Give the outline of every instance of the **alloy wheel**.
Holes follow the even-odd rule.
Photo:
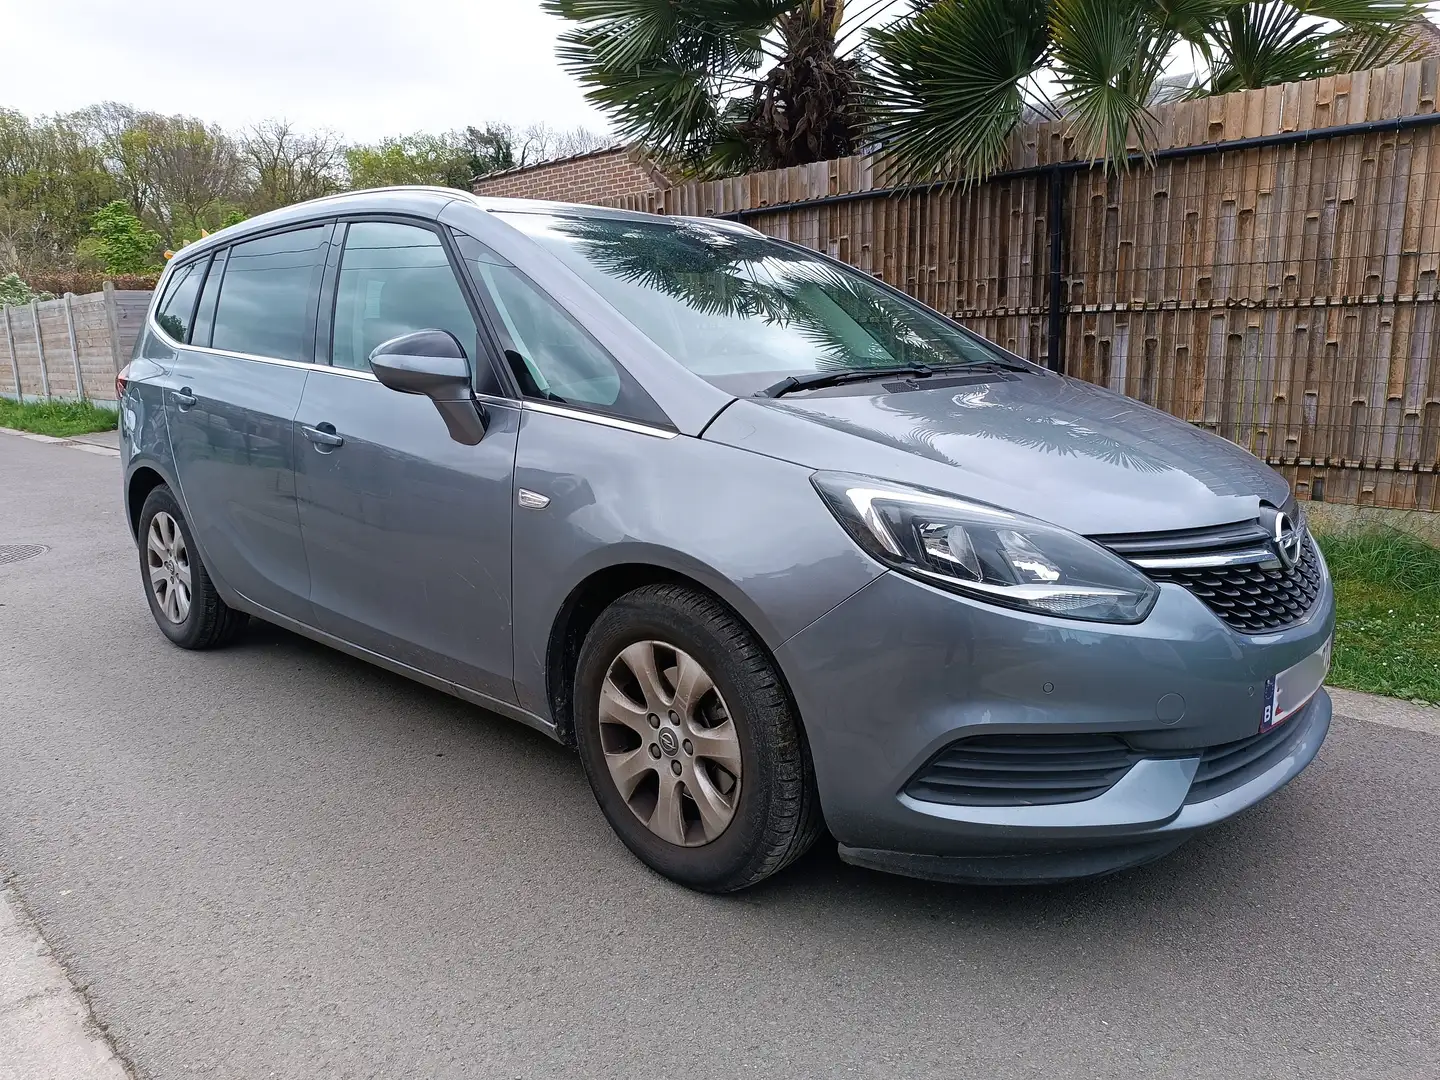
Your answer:
[[[160,610],[168,621],[177,624],[183,623],[188,616],[191,604],[191,569],[184,537],[175,518],[165,511],[158,511],[151,520],[146,541],[146,562],[151,589]]]
[[[708,671],[693,657],[665,641],[647,640],[627,646],[611,661],[602,687],[599,706],[600,741],[608,769],[620,794],[636,817],[659,837],[677,846],[696,847],[715,841],[729,826],[738,806],[742,770],[740,746],[734,722]]]

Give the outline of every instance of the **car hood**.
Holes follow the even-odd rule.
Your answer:
[[[1088,535],[1190,528],[1256,517],[1262,501],[1279,507],[1290,495],[1286,481],[1267,465],[1230,442],[1134,400],[1081,381],[1049,374],[999,375],[954,386],[892,392],[868,383],[801,397],[739,399],[712,422],[704,438],[816,468],[851,472],[932,488],[1016,510]]]

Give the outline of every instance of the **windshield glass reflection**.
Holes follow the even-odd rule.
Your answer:
[[[888,292],[863,274],[731,226],[681,219],[648,221],[641,219],[508,213],[504,217],[562,259],[648,337],[692,371],[704,377],[752,376],[761,384],[776,377],[844,370],[920,365],[939,367],[997,360],[1002,354],[919,304]]]

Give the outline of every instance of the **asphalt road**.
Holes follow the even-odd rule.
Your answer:
[[[572,754],[529,730],[280,631],[259,627],[226,652],[190,654],[168,645],[151,623],[119,501],[116,460],[0,435],[0,543],[46,543],[48,554],[0,570],[0,866],[140,1077],[511,1077],[691,1075],[949,1077],[1431,1077],[1440,1076],[1440,737],[1339,718],[1318,763],[1277,797],[1153,866],[1091,884],[1003,890],[937,886],[851,869],[822,849],[763,886],[731,899],[695,896],[645,871],[608,832]]]

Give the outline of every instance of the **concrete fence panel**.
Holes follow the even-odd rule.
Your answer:
[[[26,398],[86,399],[104,403],[115,401],[115,376],[131,356],[142,330],[152,293],[140,290],[117,290],[108,287],[102,292],[79,296],[67,294],[59,299],[0,309],[0,394]]]

